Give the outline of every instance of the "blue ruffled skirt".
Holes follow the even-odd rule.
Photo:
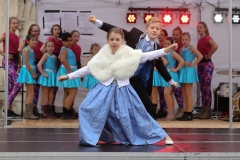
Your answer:
[[[190,67],[184,66],[180,69],[179,74],[179,82],[182,83],[195,83],[199,81],[198,75],[195,67]]]
[[[83,87],[86,88],[90,89],[94,87],[98,82],[98,80],[90,74],[89,74],[87,75],[86,75],[84,79],[84,83]]]
[[[81,86],[82,86],[82,82],[81,82],[80,78],[70,80],[66,80],[62,82],[61,83],[58,79],[59,76],[67,75],[68,73],[67,69],[62,65],[61,65],[57,73],[56,78],[56,86],[57,86],[61,88],[77,88]],[[71,67],[71,68],[73,72],[77,70],[77,67]]]
[[[56,73],[53,71],[49,71],[43,70],[45,74],[46,73],[48,76],[49,77],[44,77],[42,74],[39,76],[38,83],[39,84],[42,86],[49,87],[55,87],[56,85]]]
[[[17,82],[19,83],[32,84],[36,84],[36,79],[33,78],[31,73],[29,71],[25,65],[21,68],[19,75],[18,76]],[[31,66],[34,72],[36,73],[36,68],[33,66]]]
[[[152,86],[162,86],[162,77],[157,70],[154,70],[153,73],[153,79]]]
[[[124,86],[119,88],[116,82],[108,86],[99,83],[91,89],[82,103],[78,109],[79,119],[79,145],[87,145],[96,146],[99,139],[106,142],[116,141],[127,145],[129,144],[134,145],[143,145],[152,144],[161,141],[168,135],[162,128],[147,112],[142,102],[135,91],[131,85]]]

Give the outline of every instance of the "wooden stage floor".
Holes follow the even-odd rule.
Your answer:
[[[69,160],[82,159],[86,160],[91,159],[105,160],[112,159],[116,160],[120,159],[122,160],[129,159],[133,160],[138,159],[150,160],[157,159],[169,159],[184,160],[189,159],[193,160],[200,159],[214,159],[218,160],[225,159],[232,159],[240,160],[240,154],[239,150],[240,146],[240,129],[215,128],[209,129],[211,128],[166,128],[166,130],[175,142],[175,145],[164,145],[163,141],[153,145],[141,146],[137,146],[113,144],[101,144],[96,147],[80,146],[78,144],[78,128],[0,128],[0,160],[11,159],[23,159],[28,160],[39,159],[67,159]]]
[[[95,147],[78,146],[78,120],[64,120],[60,119],[50,120],[45,119],[35,120],[16,119],[11,121],[12,122],[10,126],[6,128],[0,128],[0,160],[13,160],[17,159],[32,160],[40,160],[44,159],[59,160],[77,160],[81,159],[86,160],[119,160],[117,159],[126,160],[130,159],[133,160],[152,160],[159,159],[166,160],[170,159],[183,160],[223,160],[227,159],[238,160],[240,159],[240,154],[239,150],[240,146],[240,122],[233,122],[234,129],[229,129],[229,124],[227,121],[217,120],[196,120],[189,122],[172,121],[168,122],[158,120],[158,122],[168,133],[171,136],[175,143],[174,145],[166,146],[163,141],[153,145],[141,146],[133,146],[106,144],[101,144]],[[3,125],[3,119],[0,120],[2,127]]]

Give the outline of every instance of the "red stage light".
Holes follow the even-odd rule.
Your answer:
[[[136,23],[137,18],[137,14],[135,13],[127,13],[127,15],[126,20],[127,18],[127,23]]]
[[[189,24],[190,22],[190,14],[180,14],[179,20],[180,18],[180,24]]]
[[[172,24],[173,15],[171,14],[164,14],[162,18],[164,24]]]
[[[144,23],[147,23],[153,16],[154,18],[154,14],[152,13],[146,13],[148,14],[144,14]]]

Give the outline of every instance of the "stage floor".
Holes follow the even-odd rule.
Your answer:
[[[26,159],[24,160],[33,159],[69,159],[67,160],[78,159],[91,160],[96,159],[100,160],[107,159],[121,160],[126,159],[182,159],[218,159],[240,159],[240,154],[239,150],[240,146],[240,129],[206,128],[185,128],[187,129],[179,128],[174,129],[172,128],[167,128],[166,130],[170,136],[171,136],[175,143],[174,145],[164,145],[163,141],[153,145],[141,146],[130,146],[115,144],[101,144],[96,147],[78,146],[78,128],[0,128],[0,159]]]

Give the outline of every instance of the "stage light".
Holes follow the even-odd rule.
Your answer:
[[[223,14],[219,13],[215,13],[213,18],[213,22],[216,23],[223,23]]]
[[[232,17],[232,23],[235,24],[240,24],[240,15],[238,14],[233,14]]]
[[[137,14],[135,13],[127,13],[127,15],[126,20],[127,18],[127,23],[136,23],[137,18]]]
[[[148,13],[144,14],[144,23],[147,23],[153,16],[154,18],[154,14],[152,13]]]
[[[180,20],[180,24],[189,24],[190,22],[190,14],[180,14],[180,18],[179,16]]]
[[[162,17],[163,23],[166,24],[172,24],[172,21],[173,17],[172,19],[173,15],[171,14],[164,14]]]

